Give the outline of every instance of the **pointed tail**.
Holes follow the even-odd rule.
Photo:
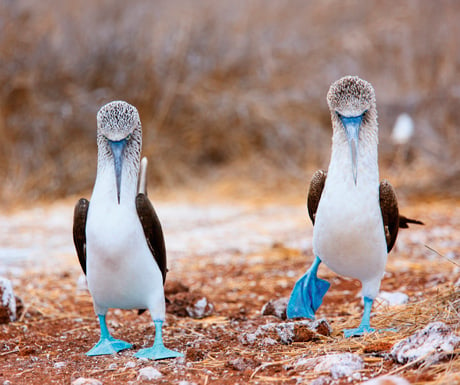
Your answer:
[[[399,228],[407,228],[409,227],[409,223],[412,224],[424,225],[425,224],[421,221],[414,219],[408,218],[404,216],[400,215],[399,218]]]
[[[141,193],[145,195],[147,195],[147,169],[148,161],[146,157],[143,157],[140,164],[139,178],[138,181],[138,194]]]

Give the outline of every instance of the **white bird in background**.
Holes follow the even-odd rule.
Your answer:
[[[371,84],[357,77],[347,76],[332,84],[327,95],[327,100],[331,115],[333,130],[331,158],[328,171],[317,171],[312,178],[308,198],[308,211],[314,225],[313,234],[313,250],[316,257],[312,266],[296,284],[291,294],[287,310],[288,318],[303,317],[314,318],[314,314],[322,302],[323,297],[330,285],[327,281],[317,278],[317,268],[322,261],[332,270],[341,275],[359,279],[362,284],[362,293],[364,300],[364,312],[360,326],[355,329],[345,330],[345,336],[359,335],[375,330],[370,327],[370,314],[373,301],[378,293],[385,268],[388,253],[394,245],[399,228],[408,227],[408,223],[422,223],[399,215],[397,200],[393,188],[387,181],[379,182],[378,156],[378,134],[377,113],[374,89]]]
[[[112,354],[121,350],[130,348],[131,344],[124,341],[115,339],[111,336],[106,324],[106,314],[109,308],[134,309],[149,310],[155,325],[155,339],[152,347],[141,350],[134,355],[139,358],[162,359],[182,356],[182,354],[168,349],[162,343],[162,327],[165,317],[164,283],[167,271],[165,245],[160,222],[146,194],[146,176],[147,159],[143,158],[141,168],[141,178],[138,182],[142,141],[141,123],[136,108],[124,101],[114,101],[102,107],[97,114],[97,136],[98,152],[97,175],[90,203],[82,197],[75,207],[73,231],[74,241],[81,267],[87,276],[88,287],[93,299],[95,311],[99,319],[101,332],[100,340],[86,355],[95,355]]]
[[[413,156],[411,149],[412,145],[412,141],[411,140],[414,134],[414,124],[413,120],[409,114],[403,113],[398,116],[395,122],[391,135],[391,139],[396,148],[395,154],[393,158],[393,165],[401,165],[401,166],[410,162]]]

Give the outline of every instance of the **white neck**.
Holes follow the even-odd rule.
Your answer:
[[[106,158],[98,161],[97,174],[92,196],[91,200],[103,200],[108,203],[118,204],[115,171],[113,162]],[[120,205],[134,205],[137,191],[138,170],[133,167],[128,162],[124,162],[121,176],[120,195]]]

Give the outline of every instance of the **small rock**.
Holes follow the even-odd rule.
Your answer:
[[[102,385],[102,382],[96,379],[92,378],[87,378],[81,377],[71,382],[71,385]]]
[[[394,345],[390,353],[393,359],[399,363],[403,364],[421,359],[421,361],[431,364],[442,360],[446,355],[451,354],[460,343],[460,337],[454,334],[451,328],[447,325],[441,322],[432,322],[423,329],[418,331],[414,334]]]
[[[276,300],[271,300],[264,305],[261,311],[262,315],[272,315],[284,320],[287,318],[286,312],[287,306],[289,299],[288,297],[284,297]]]
[[[330,376],[321,376],[317,378],[316,379],[309,383],[309,385],[327,385],[331,383],[332,379]]]
[[[151,366],[147,366],[139,370],[138,380],[149,380],[158,379],[162,377],[163,376],[158,370]]]
[[[360,385],[411,385],[408,381],[401,377],[397,376],[382,376],[380,377],[374,378],[365,382],[364,382]]]
[[[108,366],[108,370],[116,370],[117,366],[117,364],[115,363],[113,363]]]
[[[183,380],[179,382],[178,385],[198,385],[194,382],[186,381],[187,380]]]
[[[181,317],[203,318],[211,315],[214,310],[214,306],[208,301],[206,297],[199,293],[182,292],[170,296],[169,299],[170,303],[167,304],[167,312],[175,315]]]
[[[332,354],[320,357],[320,362],[315,366],[314,371],[317,372],[329,372],[334,380],[343,377],[352,375],[356,371],[362,370],[364,366],[363,359],[359,355],[350,353],[344,353],[340,354]]]
[[[136,363],[132,361],[128,361],[125,365],[126,368],[132,368],[136,367]]]
[[[186,309],[189,316],[196,319],[200,319],[209,316],[213,313],[214,307],[211,303],[209,303],[206,297],[203,297],[194,302],[191,306],[187,306]]]
[[[321,319],[315,321],[305,320],[277,323],[270,323],[258,327],[254,333],[244,333],[239,337],[239,341],[243,344],[251,345],[266,340],[277,340],[285,344],[290,344],[293,342],[305,342],[317,339],[317,334],[326,335],[331,335],[332,330],[326,319]]]
[[[243,370],[254,368],[257,364],[252,360],[248,358],[245,358],[241,357],[236,359],[228,361],[226,366],[234,370],[241,371],[245,371]]]
[[[377,299],[379,299],[389,306],[402,305],[408,303],[409,298],[407,294],[400,292],[391,292],[381,291],[378,296]]]
[[[54,364],[54,368],[58,368],[56,369],[64,367],[67,364],[64,362],[57,362],[55,363]]]
[[[16,300],[14,295],[11,281],[3,277],[0,277],[0,324],[12,322],[16,320]]]
[[[173,295],[184,292],[189,292],[189,287],[185,286],[182,282],[176,281],[166,281],[164,289],[165,295],[166,296]]]

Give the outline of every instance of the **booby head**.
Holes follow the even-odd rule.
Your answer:
[[[377,126],[376,122],[377,116],[375,94],[373,87],[370,83],[355,76],[347,76],[340,79],[332,84],[327,95],[327,100],[331,115],[333,125],[334,135],[337,135],[346,137],[350,150],[354,183],[357,184],[358,154],[360,138],[364,130],[374,130],[376,135]]]
[[[123,101],[113,101],[103,106],[97,113],[97,140],[100,158],[99,161],[110,160],[113,162],[115,173],[118,205],[120,202],[120,195],[123,166],[124,162],[129,161],[132,165],[131,169],[135,170],[136,174],[139,167],[139,161],[142,142],[142,134],[140,118],[137,109],[133,106]]]

